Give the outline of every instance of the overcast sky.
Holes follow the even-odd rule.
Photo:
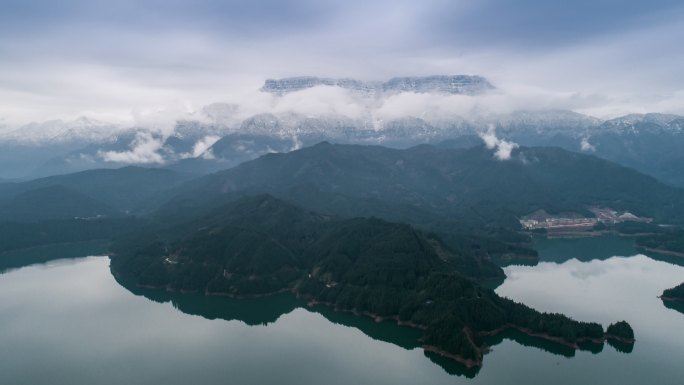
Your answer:
[[[478,74],[486,77],[511,100],[523,100],[517,107],[538,108],[567,108],[605,118],[627,112],[684,112],[684,1],[577,0],[573,1],[529,0],[388,0],[340,1],[310,0],[281,1],[139,0],[3,0],[0,6],[0,123],[9,127],[24,122],[87,115],[102,119],[124,118],[141,111],[160,109],[192,110],[213,102],[246,100],[268,78],[302,75],[341,77],[350,76],[376,81],[394,76],[438,74]]]

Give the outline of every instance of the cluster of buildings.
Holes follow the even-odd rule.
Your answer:
[[[528,230],[543,229],[552,230],[556,229],[561,230],[578,230],[591,228],[599,223],[611,224],[615,224],[628,221],[645,222],[651,222],[652,219],[639,217],[629,212],[624,212],[620,213],[614,210],[607,208],[592,208],[589,210],[596,215],[592,218],[586,217],[574,217],[552,216],[543,211],[536,212],[526,217],[521,218],[520,222],[524,229]]]
[[[520,222],[524,228],[528,230],[539,229],[568,228],[589,228],[594,226],[600,221],[596,218],[563,218],[559,217],[557,218],[547,218],[543,220],[531,219],[521,219]]]

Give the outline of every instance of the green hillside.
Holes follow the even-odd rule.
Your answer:
[[[18,183],[0,183],[0,207],[21,204],[25,206],[27,210],[23,211],[28,217],[34,214],[26,212],[33,202],[40,204],[41,199],[50,200],[36,207],[34,216],[48,217],[47,213],[40,213],[44,209],[56,212],[49,219],[62,219],[81,215],[76,207],[71,211],[66,210],[69,200],[83,200],[83,206],[93,205],[96,200],[102,212],[106,206],[110,212],[125,213],[145,213],[151,211],[166,198],[166,193],[188,179],[192,176],[163,169],[152,169],[137,167],[126,167],[118,169],[100,169],[49,177]],[[16,218],[3,218],[0,212],[0,220]],[[63,210],[59,215],[56,210]],[[61,195],[65,199],[57,199]],[[81,198],[74,198],[77,194]]]

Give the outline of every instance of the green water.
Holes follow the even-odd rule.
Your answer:
[[[482,370],[468,370],[450,361],[423,352],[417,344],[417,331],[321,308],[309,308],[287,294],[250,301],[124,288],[111,277],[106,256],[58,260],[6,271],[0,275],[0,384],[549,384],[681,384],[684,378],[684,314],[664,306],[657,296],[666,288],[684,281],[684,268],[642,256],[616,243],[613,255],[596,249],[621,240],[605,239],[603,244],[595,239],[588,242],[577,241],[568,246],[565,240],[544,240],[540,247],[540,263],[535,266],[512,266],[505,268],[508,277],[496,292],[544,311],[562,312],[578,319],[608,323],[625,318],[634,327],[637,341],[629,355],[607,345],[575,351],[511,332],[491,341],[494,350],[486,355]],[[37,261],[50,259],[48,247],[32,251]]]

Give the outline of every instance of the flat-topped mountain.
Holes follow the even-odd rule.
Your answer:
[[[278,79],[267,79],[260,90],[280,95],[295,92],[318,86],[327,86],[343,88],[367,96],[379,96],[383,94],[390,94],[404,92],[427,93],[460,94],[469,95],[479,94],[495,88],[484,78],[479,76],[463,75],[436,75],[420,77],[398,77],[382,82],[369,82],[348,78],[335,79],[307,76]]]

